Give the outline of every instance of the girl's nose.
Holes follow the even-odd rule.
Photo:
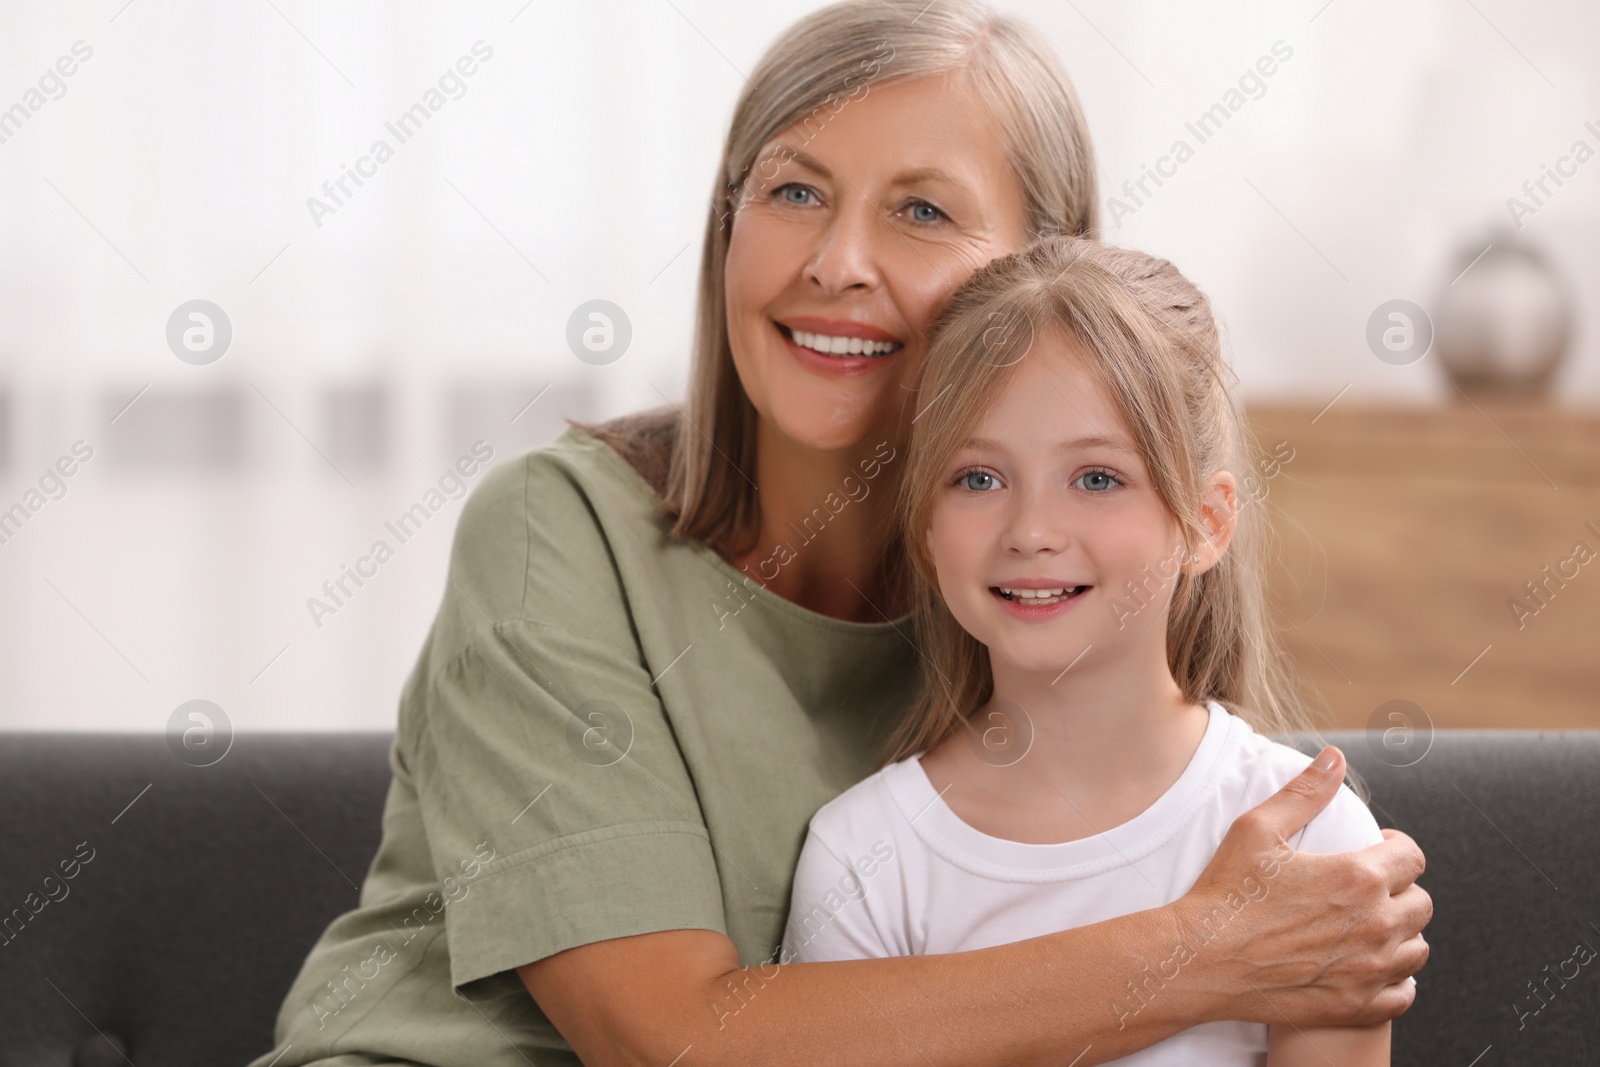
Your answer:
[[[1057,502],[1040,493],[1019,494],[1014,497],[1014,504],[1009,515],[1004,533],[1004,547],[1009,552],[1020,555],[1054,555],[1066,549],[1070,536],[1065,519]]]

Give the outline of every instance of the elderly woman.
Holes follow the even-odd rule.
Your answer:
[[[1190,893],[1166,907],[998,947],[944,955],[823,963],[779,960],[793,870],[813,811],[861,778],[909,698],[917,653],[892,505],[909,425],[927,403],[910,389],[940,302],[979,266],[1043,233],[1095,234],[1096,175],[1090,139],[1075,95],[1047,45],[1025,26],[959,0],[846,0],[801,19],[773,45],[752,73],[733,114],[704,236],[690,395],[686,403],[564,432],[554,443],[499,466],[477,489],[461,514],[443,603],[401,700],[382,839],[356,908],[328,926],[284,1003],[268,1064],[953,1064],[1102,1064],[1210,1019],[1343,1026],[1387,1020],[1410,1006],[1432,904],[1415,882],[1424,857],[1402,833],[1358,854],[1296,857],[1241,923],[1227,923],[1176,979],[1142,986],[1153,966],[1334,795],[1344,770],[1336,750],[1238,823]],[[877,857],[858,857],[840,900],[866,889]],[[1144,987],[1140,1012],[1112,1010]]]

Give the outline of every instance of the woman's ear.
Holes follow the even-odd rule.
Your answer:
[[[1222,470],[1213,474],[1202,494],[1201,515],[1206,531],[1206,539],[1198,548],[1189,565],[1190,573],[1195,576],[1208,570],[1222,558],[1236,529],[1238,512],[1237,483],[1230,471]]]

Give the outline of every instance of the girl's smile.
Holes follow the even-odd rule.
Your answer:
[[[1151,570],[1180,540],[1178,526],[1152,484],[1131,429],[1078,344],[1057,330],[1039,336],[996,402],[953,458],[932,511],[928,538],[941,593],[955,619],[988,649],[999,687],[1020,672],[1055,675],[1087,646],[1093,648],[1080,669],[1102,669],[1111,662],[1165,667],[1165,604],[1175,585],[1170,579],[1159,589],[1146,589]],[[1141,592],[1143,604],[1154,594],[1156,610],[1116,611],[1131,589]]]
[[[1023,579],[990,588],[990,592],[998,598],[1012,614],[1021,619],[1035,621],[1055,618],[1076,605],[1093,586],[1082,584],[1053,582],[1047,579]]]

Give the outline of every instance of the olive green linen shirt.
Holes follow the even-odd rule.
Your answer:
[[[381,842],[354,909],[334,920],[317,941],[280,1009],[273,1047],[252,1066],[413,1064],[468,1067],[579,1063],[522,985],[513,968],[586,943],[655,931],[698,927],[727,934],[745,966],[773,961],[782,942],[793,873],[812,813],[872,770],[870,759],[910,698],[916,663],[906,618],[865,624],[826,617],[779,597],[704,546],[671,538],[654,490],[618,451],[571,427],[554,442],[494,468],[466,501],[455,537],[443,603],[401,696]],[[826,551],[826,518],[888,487],[874,459],[763,567],[765,574],[807,552]],[[730,1022],[740,1003],[731,995],[704,1010]]]

